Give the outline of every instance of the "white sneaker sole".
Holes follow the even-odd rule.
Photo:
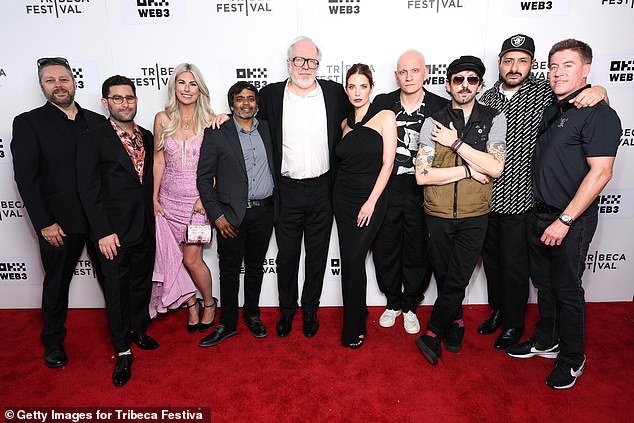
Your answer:
[[[557,358],[558,354],[558,350],[557,352],[533,352],[526,354],[515,354],[509,353],[507,350],[507,354],[512,357],[517,358],[521,358],[525,359],[530,358],[537,356],[544,358],[553,359]]]
[[[413,334],[411,335],[418,334],[420,331],[420,326],[417,328],[410,328],[404,327],[405,331],[409,334]]]
[[[396,318],[398,318],[402,313],[400,310],[396,315],[394,319],[388,321],[382,320],[380,317],[379,321],[379,325],[382,327],[387,328],[392,327],[394,326],[396,322]]]

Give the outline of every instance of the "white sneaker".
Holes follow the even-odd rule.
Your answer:
[[[415,313],[410,311],[403,314],[404,318],[404,328],[407,333],[412,334],[416,334],[420,332],[420,326],[419,321]]]
[[[381,314],[379,321],[379,325],[386,328],[394,326],[396,318],[403,313],[402,312],[401,310],[393,310],[389,309],[385,308],[387,309]]]

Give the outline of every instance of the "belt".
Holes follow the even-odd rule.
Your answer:
[[[323,174],[319,176],[310,178],[296,179],[281,175],[281,181],[285,181],[298,184],[308,184],[320,181],[328,178],[330,171],[328,171]]]
[[[259,207],[268,206],[273,204],[273,200],[272,195],[268,197],[263,199],[257,200],[248,200],[247,203],[247,210],[248,208]]]
[[[554,214],[556,213],[560,214],[564,211],[560,209],[555,207],[550,206],[540,201],[536,201],[535,205],[534,206],[534,211],[538,213],[550,213]]]

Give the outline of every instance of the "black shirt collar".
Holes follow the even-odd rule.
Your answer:
[[[44,105],[50,110],[52,110],[59,115],[62,119],[69,120],[69,119],[65,112],[55,105],[49,101]],[[77,109],[77,113],[76,118],[83,118],[84,116],[84,112],[80,105],[76,102],[75,101],[75,105]]]

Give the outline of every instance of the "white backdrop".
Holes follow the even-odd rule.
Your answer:
[[[619,113],[624,129],[613,179],[602,195],[599,227],[589,251],[584,282],[588,301],[629,301],[633,300],[632,263],[634,224],[634,180],[631,169],[634,165],[634,105],[634,59],[633,34],[634,0],[563,0],[541,1],[503,0],[108,0],[10,0],[0,6],[0,151],[0,308],[40,307],[42,272],[36,239],[14,183],[10,149],[12,117],[44,103],[37,81],[36,60],[41,57],[63,56],[69,59],[79,84],[76,99],[83,107],[105,114],[99,100],[101,83],[108,76],[119,73],[132,78],[138,86],[139,105],[138,124],[151,129],[154,114],[161,109],[166,99],[165,85],[172,69],[185,60],[199,65],[210,88],[215,112],[227,112],[226,91],[237,79],[250,80],[258,87],[286,78],[285,55],[289,42],[300,34],[312,37],[324,52],[318,76],[341,82],[349,65],[358,62],[370,63],[375,73],[375,94],[396,89],[393,72],[398,55],[410,47],[423,51],[431,71],[426,88],[443,96],[446,65],[463,53],[481,57],[487,67],[485,82],[490,87],[497,78],[497,56],[503,39],[518,32],[533,36],[537,47],[534,74],[545,78],[547,53],[553,43],[572,36],[592,45],[595,55],[590,82],[607,87],[611,104]],[[103,307],[104,300],[85,254],[76,270],[71,289],[71,307]],[[333,229],[322,298],[322,305],[341,305],[337,234]],[[273,238],[267,255],[261,305],[278,305],[275,269],[276,244]],[[465,303],[486,303],[486,284],[481,264],[477,266],[467,293]],[[367,259],[369,305],[385,305],[385,299],[377,287],[371,258]],[[216,241],[204,254],[212,270],[215,296],[219,294]],[[432,304],[436,296],[433,281],[423,304]]]

